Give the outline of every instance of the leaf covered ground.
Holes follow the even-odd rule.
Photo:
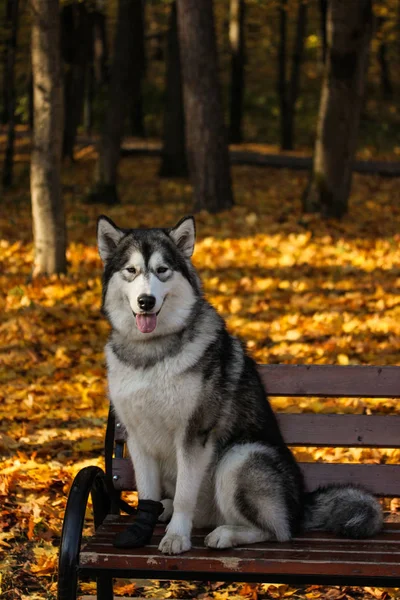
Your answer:
[[[65,167],[63,175],[69,242],[67,275],[31,281],[32,245],[28,168],[22,147],[16,165],[16,186],[1,199],[0,232],[0,456],[0,568],[3,598],[55,598],[57,552],[67,493],[74,475],[83,466],[103,463],[102,447],[107,409],[103,348],[109,328],[100,312],[101,286],[101,265],[95,245],[95,229],[97,216],[104,212],[122,226],[170,226],[191,210],[191,190],[187,181],[159,180],[157,158],[124,158],[120,165],[120,207],[86,206],[83,199],[92,178],[94,153],[90,147],[79,151],[76,164]],[[400,363],[400,197],[398,180],[355,175],[349,216],[339,223],[301,215],[300,199],[307,175],[291,171],[238,166],[233,169],[236,206],[231,212],[212,216],[202,213],[197,216],[198,242],[194,259],[203,279],[206,295],[227,320],[230,329],[244,338],[252,355],[260,362],[366,364],[394,365]],[[363,597],[395,597],[397,590],[318,588],[314,586],[300,589],[265,584],[261,586],[133,583],[122,580],[116,590],[120,594],[142,594],[154,597],[248,598],[323,597],[332,600]],[[273,404],[280,410],[343,412],[396,412],[394,401],[357,399],[329,400],[280,399]],[[329,460],[399,462],[397,450],[317,450],[308,455]],[[94,588],[84,583],[82,592],[88,593]]]

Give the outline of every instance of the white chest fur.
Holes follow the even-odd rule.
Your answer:
[[[135,437],[146,450],[150,454],[162,461],[167,460],[172,450],[182,441],[187,429],[188,422],[198,403],[202,383],[201,376],[185,369],[183,364],[180,370],[175,359],[173,366],[170,361],[160,361],[155,366],[144,369],[137,369],[120,361],[109,346],[105,346],[108,370],[108,381],[110,397],[118,416],[122,421],[129,435]]]

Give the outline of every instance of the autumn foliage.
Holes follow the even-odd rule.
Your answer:
[[[32,232],[26,165],[22,157],[16,168],[18,184],[2,201],[0,221],[0,376],[1,380],[0,425],[0,566],[4,598],[55,598],[57,549],[68,489],[77,470],[88,464],[102,465],[104,429],[108,409],[103,350],[109,328],[100,312],[101,292],[101,265],[95,244],[96,217],[105,211],[118,225],[137,227],[172,225],[191,210],[191,189],[187,182],[158,179],[159,160],[154,158],[125,158],[119,171],[122,205],[115,207],[87,206],[82,202],[93,168],[93,150],[89,148],[78,153],[77,164],[65,168],[63,179],[68,229],[68,275],[30,281],[32,262]],[[293,171],[237,167],[233,169],[236,205],[232,211],[211,216],[201,212],[197,217],[198,241],[194,259],[203,279],[206,295],[227,320],[230,330],[245,338],[250,352],[259,362],[280,363],[399,364],[400,337],[400,204],[398,180],[355,175],[349,216],[340,222],[323,221],[317,216],[301,216],[300,197],[307,176]],[[183,584],[164,585],[160,590],[148,586],[146,595],[162,597],[186,597],[200,594],[202,598],[306,596],[311,599],[323,595],[335,600],[360,592],[334,589],[323,592],[314,586],[301,591],[285,586],[235,586]],[[280,399],[273,404],[280,410],[342,412],[392,412],[397,409],[393,400],[335,399]],[[302,458],[380,462],[398,462],[396,450],[330,450],[302,451]],[[119,594],[134,594],[135,584],[124,581],[117,589]],[[388,592],[369,590],[375,597],[382,598]]]

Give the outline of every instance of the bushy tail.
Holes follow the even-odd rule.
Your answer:
[[[305,502],[304,529],[318,529],[332,532],[342,537],[355,538],[365,538],[373,536],[380,531],[383,525],[383,515],[380,503],[374,496],[363,488],[352,485],[331,484],[325,487],[321,487],[313,492],[306,494]]]

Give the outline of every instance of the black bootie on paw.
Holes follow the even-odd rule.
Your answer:
[[[163,512],[164,508],[161,502],[149,500],[139,500],[135,520],[126,530],[116,535],[113,545],[119,548],[136,548],[144,546],[149,542],[153,534],[154,529],[160,515]]]

